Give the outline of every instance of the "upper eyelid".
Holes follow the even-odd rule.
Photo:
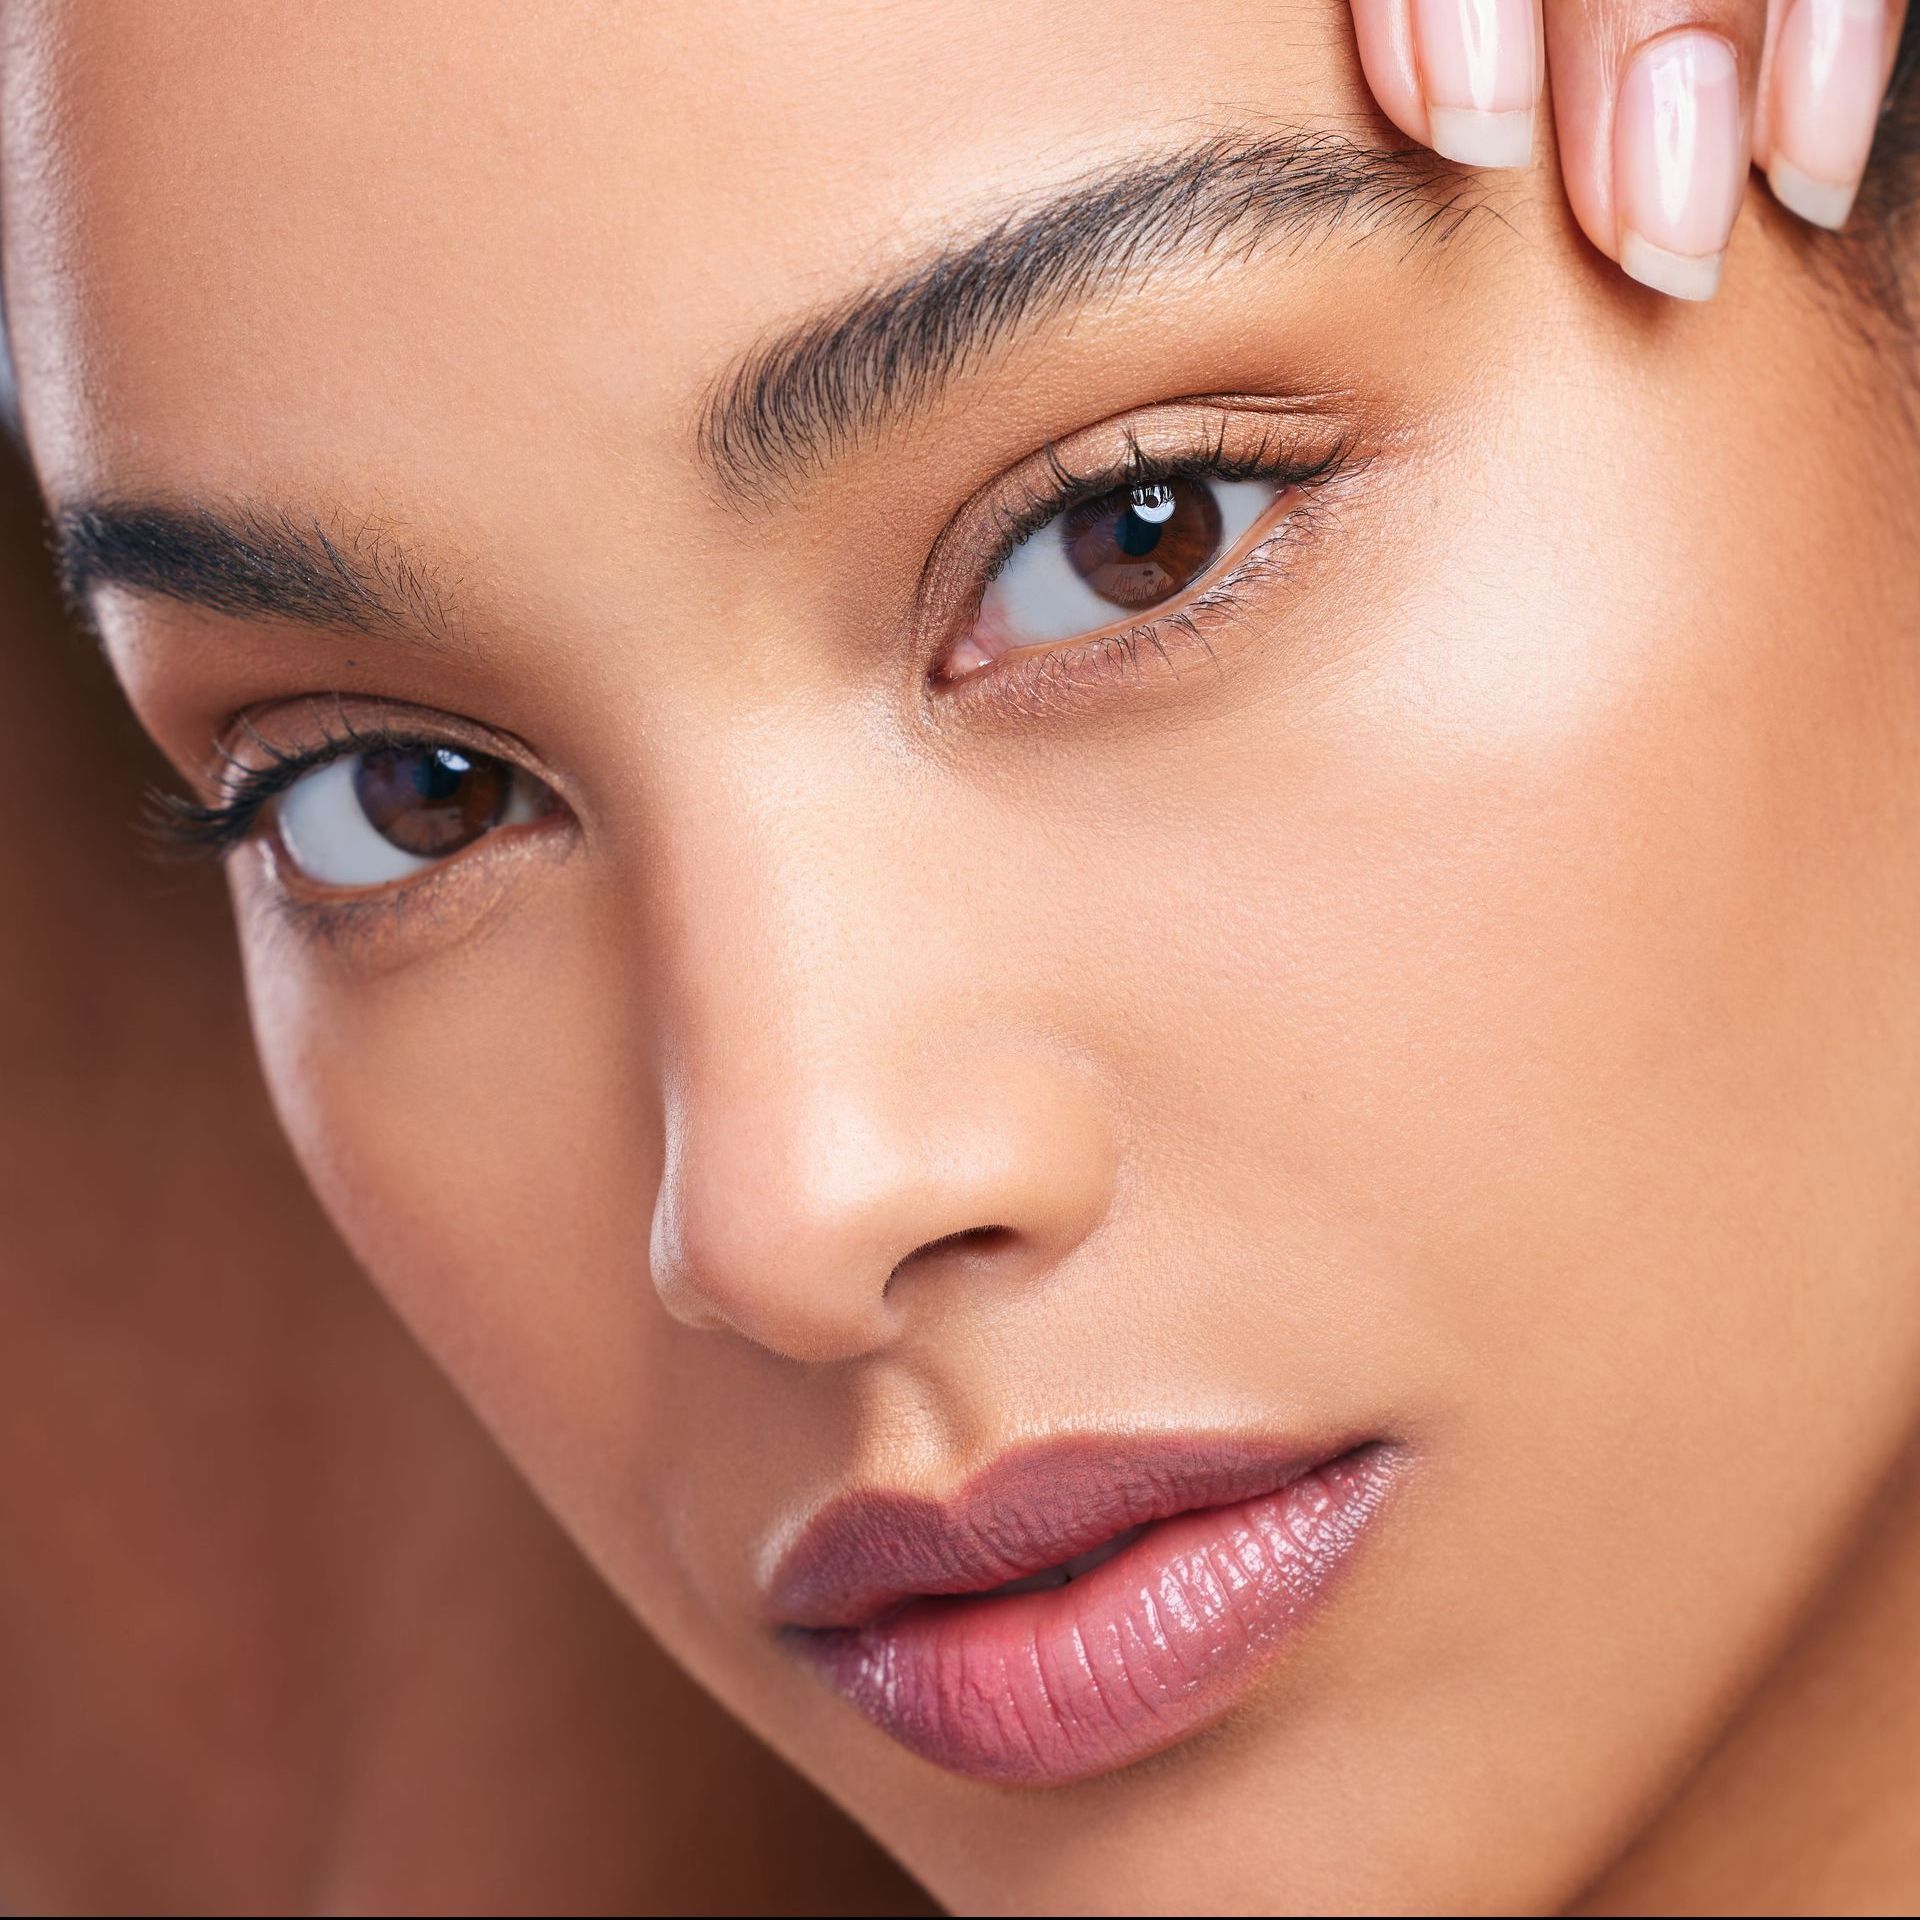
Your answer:
[[[1050,442],[1042,450],[1051,484],[1047,489],[1030,489],[1026,502],[1012,509],[1003,524],[1006,547],[994,564],[996,573],[1022,539],[1079,505],[1125,486],[1149,484],[1154,480],[1179,477],[1183,472],[1213,472],[1233,463],[1225,461],[1220,440],[1212,453],[1149,455],[1130,434],[1124,458],[1080,474],[1067,467],[1055,443]]]
[[[311,773],[344,758],[378,748],[430,747],[447,743],[420,728],[354,728],[349,723],[341,733],[330,735],[314,746],[284,752],[255,734],[256,742],[270,757],[268,765],[257,767],[246,765],[222,748],[223,757],[234,770],[222,780],[222,798],[226,805],[259,809]]]
[[[1019,649],[976,674],[950,684],[946,696],[963,708],[976,703],[1028,711],[1041,698],[1051,707],[1053,691],[1086,698],[1093,683],[1076,679],[1060,688],[1061,675],[1074,673],[1074,662],[1088,664],[1098,685],[1106,685],[1105,666],[1123,657],[1132,669],[1146,650],[1168,661],[1167,635],[1175,632],[1197,642],[1211,660],[1215,649],[1194,626],[1196,619],[1232,606],[1241,590],[1289,564],[1275,557],[1281,547],[1313,539],[1323,494],[1364,469],[1372,458],[1343,433],[1320,457],[1280,476],[1279,493],[1299,493],[1294,506],[1263,528],[1252,529],[1233,564],[1211,569],[1186,590],[1138,621]]]
[[[1053,438],[982,487],[955,515],[921,567],[920,599],[948,598],[930,590],[957,538],[984,513],[993,527],[992,551],[984,566],[976,560],[975,595],[982,594],[1023,539],[1082,500],[1123,485],[1196,472],[1243,478],[1266,472],[1284,473],[1290,484],[1308,485],[1348,465],[1351,429],[1329,410],[1303,403],[1276,403],[1226,397],[1163,402]],[[1074,463],[1074,450],[1097,436],[1119,432],[1121,446],[1082,471]],[[1238,430],[1250,436],[1246,452],[1232,452]],[[1288,469],[1289,452],[1299,455],[1297,471]]]
[[[266,808],[303,778],[340,759],[378,747],[409,748],[456,746],[506,759],[522,772],[529,772],[521,759],[492,744],[482,747],[460,737],[460,730],[452,722],[401,719],[389,724],[357,725],[340,713],[324,739],[308,747],[282,750],[264,737],[250,720],[237,721],[268,761],[259,767],[245,762],[223,742],[214,748],[225,769],[214,781],[214,797],[208,803],[157,788],[148,792],[143,812],[146,835],[164,850],[223,858],[251,838]]]
[[[328,693],[275,702],[272,708],[230,724],[244,728],[268,761],[293,768],[295,776],[346,754],[378,748],[449,747],[501,760],[559,794],[564,791],[564,778],[527,742],[513,732],[454,713],[370,695]],[[322,737],[313,743],[290,748],[277,747],[260,729],[269,713],[312,710],[319,707],[327,709],[316,727]]]
[[[308,774],[358,748],[333,746],[276,757],[268,767],[246,767],[223,746],[218,750],[228,769],[218,777],[213,800],[204,802],[160,788],[149,789],[144,808],[144,825],[149,838],[174,851],[224,856],[249,838],[266,806]]]
[[[969,604],[955,626],[977,614],[981,600],[1022,542],[1080,503],[1126,485],[1187,476],[1274,479],[1280,490],[1310,492],[1343,476],[1355,463],[1351,434],[1318,415],[1319,438],[1311,442],[1299,428],[1273,425],[1302,417],[1292,409],[1261,413],[1261,437],[1242,455],[1229,454],[1232,420],[1224,402],[1211,409],[1206,443],[1196,437],[1183,447],[1175,440],[1156,450],[1143,444],[1136,418],[1122,418],[1123,451],[1085,472],[1075,472],[1054,440],[1000,477],[1002,485],[1043,462],[1047,486],[1027,483],[1025,500],[993,502],[997,526],[993,558],[977,573]],[[1028,660],[1082,645],[1102,645],[1129,637],[1149,641],[1157,624],[1198,597],[1226,588],[1279,531],[1277,526],[1259,537],[1232,569],[1177,597],[1177,602],[1125,627],[1104,628],[1021,652]],[[964,507],[923,567],[923,591],[947,541],[969,515]],[[1012,667],[1014,655],[999,670]]]

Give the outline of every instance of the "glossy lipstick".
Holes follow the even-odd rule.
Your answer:
[[[1059,1785],[1122,1767],[1197,1730],[1240,1700],[1345,1564],[1398,1474],[1398,1456],[1383,1443],[1284,1450],[1227,1438],[1163,1437],[1053,1443],[1008,1455],[943,1501],[895,1492],[855,1492],[815,1516],[778,1565],[770,1585],[771,1608],[792,1646],[848,1701],[895,1739],[938,1765],[1003,1784]]]

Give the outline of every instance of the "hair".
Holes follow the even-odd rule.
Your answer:
[[[1907,13],[1859,202],[1859,215],[1848,227],[1849,280],[1877,300],[1920,346],[1920,330],[1913,310],[1915,263],[1910,253],[1916,216],[1920,214],[1920,0],[1916,0]]]
[[[1901,176],[1909,188],[1914,185],[1913,175],[1920,166],[1920,8],[1909,8],[1882,117],[1878,148],[1893,173]],[[1906,194],[1907,205],[1911,206],[1913,194]]]

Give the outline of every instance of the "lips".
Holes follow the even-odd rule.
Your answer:
[[[898,1492],[863,1492],[840,1499],[812,1521],[775,1570],[769,1596],[788,1643],[847,1701],[906,1747],[949,1769],[1010,1785],[1058,1785],[1122,1767],[1196,1731],[1233,1707],[1314,1609],[1389,1494],[1399,1457],[1381,1442],[1284,1449],[1216,1437],[1060,1442],[1007,1456],[943,1501]]]

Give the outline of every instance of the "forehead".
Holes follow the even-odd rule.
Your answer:
[[[698,403],[719,369],[765,330],[1094,165],[1185,142],[1222,121],[1351,126],[1364,112],[1342,6],[1061,0],[725,0],[587,8],[386,0],[269,10],[234,0],[170,0],[165,8],[75,0],[9,9],[4,108],[7,267],[35,447],[52,488],[337,478],[511,470],[529,487],[633,475],[636,463],[684,457]]]

